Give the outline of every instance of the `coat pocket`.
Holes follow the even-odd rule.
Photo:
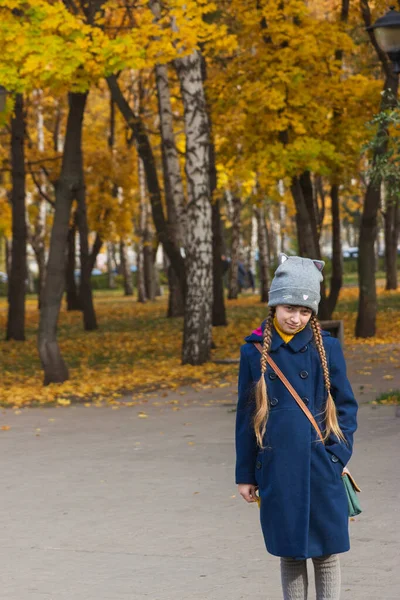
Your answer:
[[[325,450],[326,455],[331,468],[333,471],[334,476],[337,480],[341,480],[342,470],[343,472],[343,466],[339,459],[334,455]]]
[[[258,452],[256,460],[255,469],[255,477],[258,487],[265,485],[265,479],[268,467],[270,463],[272,456],[272,450],[269,446]]]

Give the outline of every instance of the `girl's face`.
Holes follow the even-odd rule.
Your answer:
[[[312,310],[305,307],[289,305],[277,305],[275,314],[278,324],[282,331],[287,334],[293,334],[306,326],[310,319],[312,314]]]

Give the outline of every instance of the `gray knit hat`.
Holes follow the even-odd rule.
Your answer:
[[[308,307],[317,313],[320,300],[320,284],[323,279],[322,271],[325,264],[324,261],[280,254],[279,259],[279,265],[276,271],[270,287],[268,305],[272,307],[283,304]]]

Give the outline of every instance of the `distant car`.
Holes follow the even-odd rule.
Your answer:
[[[92,276],[97,276],[102,274],[102,271],[99,269],[98,268],[94,268],[91,273]]]
[[[358,247],[350,247],[348,248],[343,250],[343,258],[358,258]]]
[[[0,272],[0,282],[2,283],[6,283],[8,281],[8,277],[6,273],[2,272]]]

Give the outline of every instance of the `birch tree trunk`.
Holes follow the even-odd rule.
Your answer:
[[[108,241],[107,246],[107,265],[108,285],[109,289],[115,289],[116,287],[115,281],[115,277],[113,261],[113,254],[114,252],[113,247],[113,243]]]
[[[166,200],[169,235],[176,240],[176,245],[180,248],[185,246],[186,217],[185,212],[185,200],[178,153],[177,151],[173,126],[173,117],[168,78],[168,67],[164,64],[157,64],[155,69],[160,126],[164,184],[164,191]],[[168,317],[184,316],[184,295],[185,291],[182,287],[179,278],[170,262],[167,268],[169,290]],[[148,0],[156,22],[161,18],[161,6],[159,0]]]
[[[185,167],[188,188],[187,231],[186,249],[187,293],[185,307],[182,359],[183,364],[199,365],[207,361],[210,355],[213,290],[212,271],[212,224],[209,171],[209,146],[210,142],[209,125],[203,86],[200,52],[196,50],[190,55],[175,61],[180,84],[184,108],[186,142]]]
[[[259,253],[260,292],[260,301],[263,303],[268,302],[269,282],[269,256],[267,238],[267,228],[265,218],[265,211],[263,206],[255,207],[254,208],[254,212],[256,216],[257,224],[257,233]]]
[[[138,298],[138,302],[143,303],[147,300],[145,277],[144,241],[145,233],[147,226],[148,219],[147,210],[147,203],[144,171],[142,161],[139,157],[138,160],[139,190],[140,199],[139,214],[139,239],[137,253],[137,276]]]
[[[82,310],[75,278],[76,256],[76,214],[68,231],[67,248],[66,286],[66,291],[67,311],[73,311]]]
[[[37,203],[37,214],[33,223],[29,223],[29,216],[27,213],[27,226],[29,242],[34,252],[38,268],[38,307],[40,311],[41,299],[43,294],[45,279],[46,262],[45,255],[45,247],[46,225],[47,203],[44,197],[46,194],[46,180],[44,173],[40,173],[40,180],[36,184],[38,188],[39,196]],[[38,99],[37,110],[37,144],[39,153],[44,153],[45,147],[44,116],[42,102],[42,93],[40,89],[34,93]]]
[[[91,273],[92,269],[88,238],[89,232],[88,228],[86,203],[83,173],[83,162],[82,165],[82,184],[76,195],[78,205],[77,208],[77,220],[79,232],[80,248],[80,276],[79,297],[82,309],[84,328],[87,332],[97,329],[97,321],[93,301],[93,296],[91,284]]]
[[[131,130],[135,138],[139,155],[142,161],[149,195],[155,229],[159,240],[163,245],[163,247],[180,281],[183,290],[186,291],[185,264],[179,248],[175,241],[170,235],[167,222],[164,215],[156,165],[150,141],[141,117],[132,110],[122,93],[115,75],[112,75],[106,78],[113,99]]]
[[[156,65],[155,69],[162,144],[162,154],[165,196],[166,200],[169,235],[176,240],[176,245],[181,248],[185,247],[186,213],[184,191],[174,133],[173,128],[173,118],[168,79],[167,65]],[[169,298],[167,317],[184,316],[184,303],[183,292],[179,279],[171,265],[168,268]],[[153,9],[158,2],[152,1]]]
[[[57,340],[57,325],[61,302],[65,286],[65,269],[66,247],[72,201],[77,192],[83,184],[82,177],[82,127],[87,93],[69,93],[69,108],[64,151],[60,176],[56,186],[56,196],[54,220],[51,236],[46,280],[40,314],[38,345],[39,354],[44,371],[44,384],[65,382],[69,376],[67,367],[62,357]]]
[[[232,216],[231,243],[231,259],[229,279],[229,284],[228,299],[237,299],[239,290],[238,274],[239,262],[240,241],[241,225],[241,202],[239,197],[235,195],[231,196]]]
[[[25,200],[25,159],[24,148],[25,126],[24,107],[22,94],[16,94],[15,111],[11,124],[11,150],[12,184],[11,198],[12,212],[12,235],[11,266],[8,284],[8,313],[6,339],[25,341],[25,291],[27,271],[27,255],[26,251],[27,235]]]
[[[120,242],[120,247],[121,267],[123,276],[124,286],[124,296],[133,296],[133,288],[132,275],[128,258],[127,253],[126,243],[122,240]]]

